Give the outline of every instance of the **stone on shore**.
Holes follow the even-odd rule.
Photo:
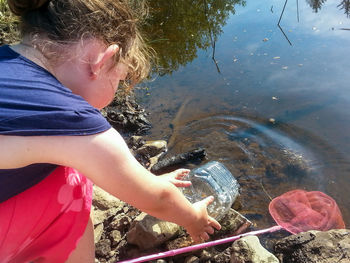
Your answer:
[[[230,263],[243,263],[247,262],[254,263],[279,263],[279,260],[271,253],[264,248],[260,243],[258,237],[254,236],[247,236],[235,241],[232,246],[232,251]]]
[[[310,231],[287,237],[277,242],[275,246],[275,250],[276,254],[280,259],[282,263],[290,263],[294,262],[305,263],[333,263],[337,262],[342,263],[346,263],[350,262],[350,230],[346,229],[338,229],[325,232],[317,231]]]
[[[128,243],[136,245],[142,250],[154,248],[177,236],[181,230],[180,226],[176,225],[176,224],[160,220],[145,213],[141,213],[133,222],[130,229],[126,235]]]

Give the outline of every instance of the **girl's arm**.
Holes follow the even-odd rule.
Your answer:
[[[215,228],[219,229],[220,225],[216,220],[208,216],[206,207],[213,200],[209,198],[192,205],[168,179],[153,175],[140,164],[132,155],[122,137],[113,128],[100,134],[85,136],[37,136],[23,137],[11,136],[16,143],[8,143],[7,147],[17,161],[13,166],[19,167],[33,163],[53,163],[73,167],[89,178],[97,185],[111,194],[139,209],[158,218],[176,223],[184,227],[196,242],[209,239],[208,234],[212,234]],[[11,166],[9,161],[7,166]]]

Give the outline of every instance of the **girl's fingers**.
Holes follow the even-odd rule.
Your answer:
[[[206,228],[205,226],[205,231],[210,234],[213,234],[214,232],[214,228],[211,226],[207,226]]]
[[[209,239],[209,235],[205,232],[203,232],[200,236],[201,239],[204,240],[204,241]]]
[[[210,223],[209,221],[210,226],[214,227],[215,229],[220,230],[221,228],[221,227],[220,223],[213,218],[211,217],[209,217]]]
[[[174,173],[176,179],[181,179],[186,176],[187,176],[190,171],[191,170],[185,169],[178,169],[172,172],[173,173]]]
[[[175,186],[180,187],[187,187],[191,185],[191,182],[189,181],[185,181],[179,180],[173,179],[175,180],[171,180],[171,184],[172,182]]]

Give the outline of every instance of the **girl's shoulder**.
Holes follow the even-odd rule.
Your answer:
[[[110,125],[97,109],[93,107],[80,96],[72,93],[71,90],[62,85],[54,76],[45,69],[15,52],[11,50],[8,46],[1,46],[0,51],[0,88],[0,134],[19,135],[81,135],[92,134],[104,131],[110,128]]]

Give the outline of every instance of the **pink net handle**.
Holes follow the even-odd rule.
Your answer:
[[[273,199],[270,203],[269,208],[270,213],[276,223],[288,231],[294,234],[311,230],[326,231],[332,229],[339,229],[346,227],[342,218],[341,213],[335,201],[330,197],[322,192],[316,191],[308,192],[304,190],[293,190]]]

